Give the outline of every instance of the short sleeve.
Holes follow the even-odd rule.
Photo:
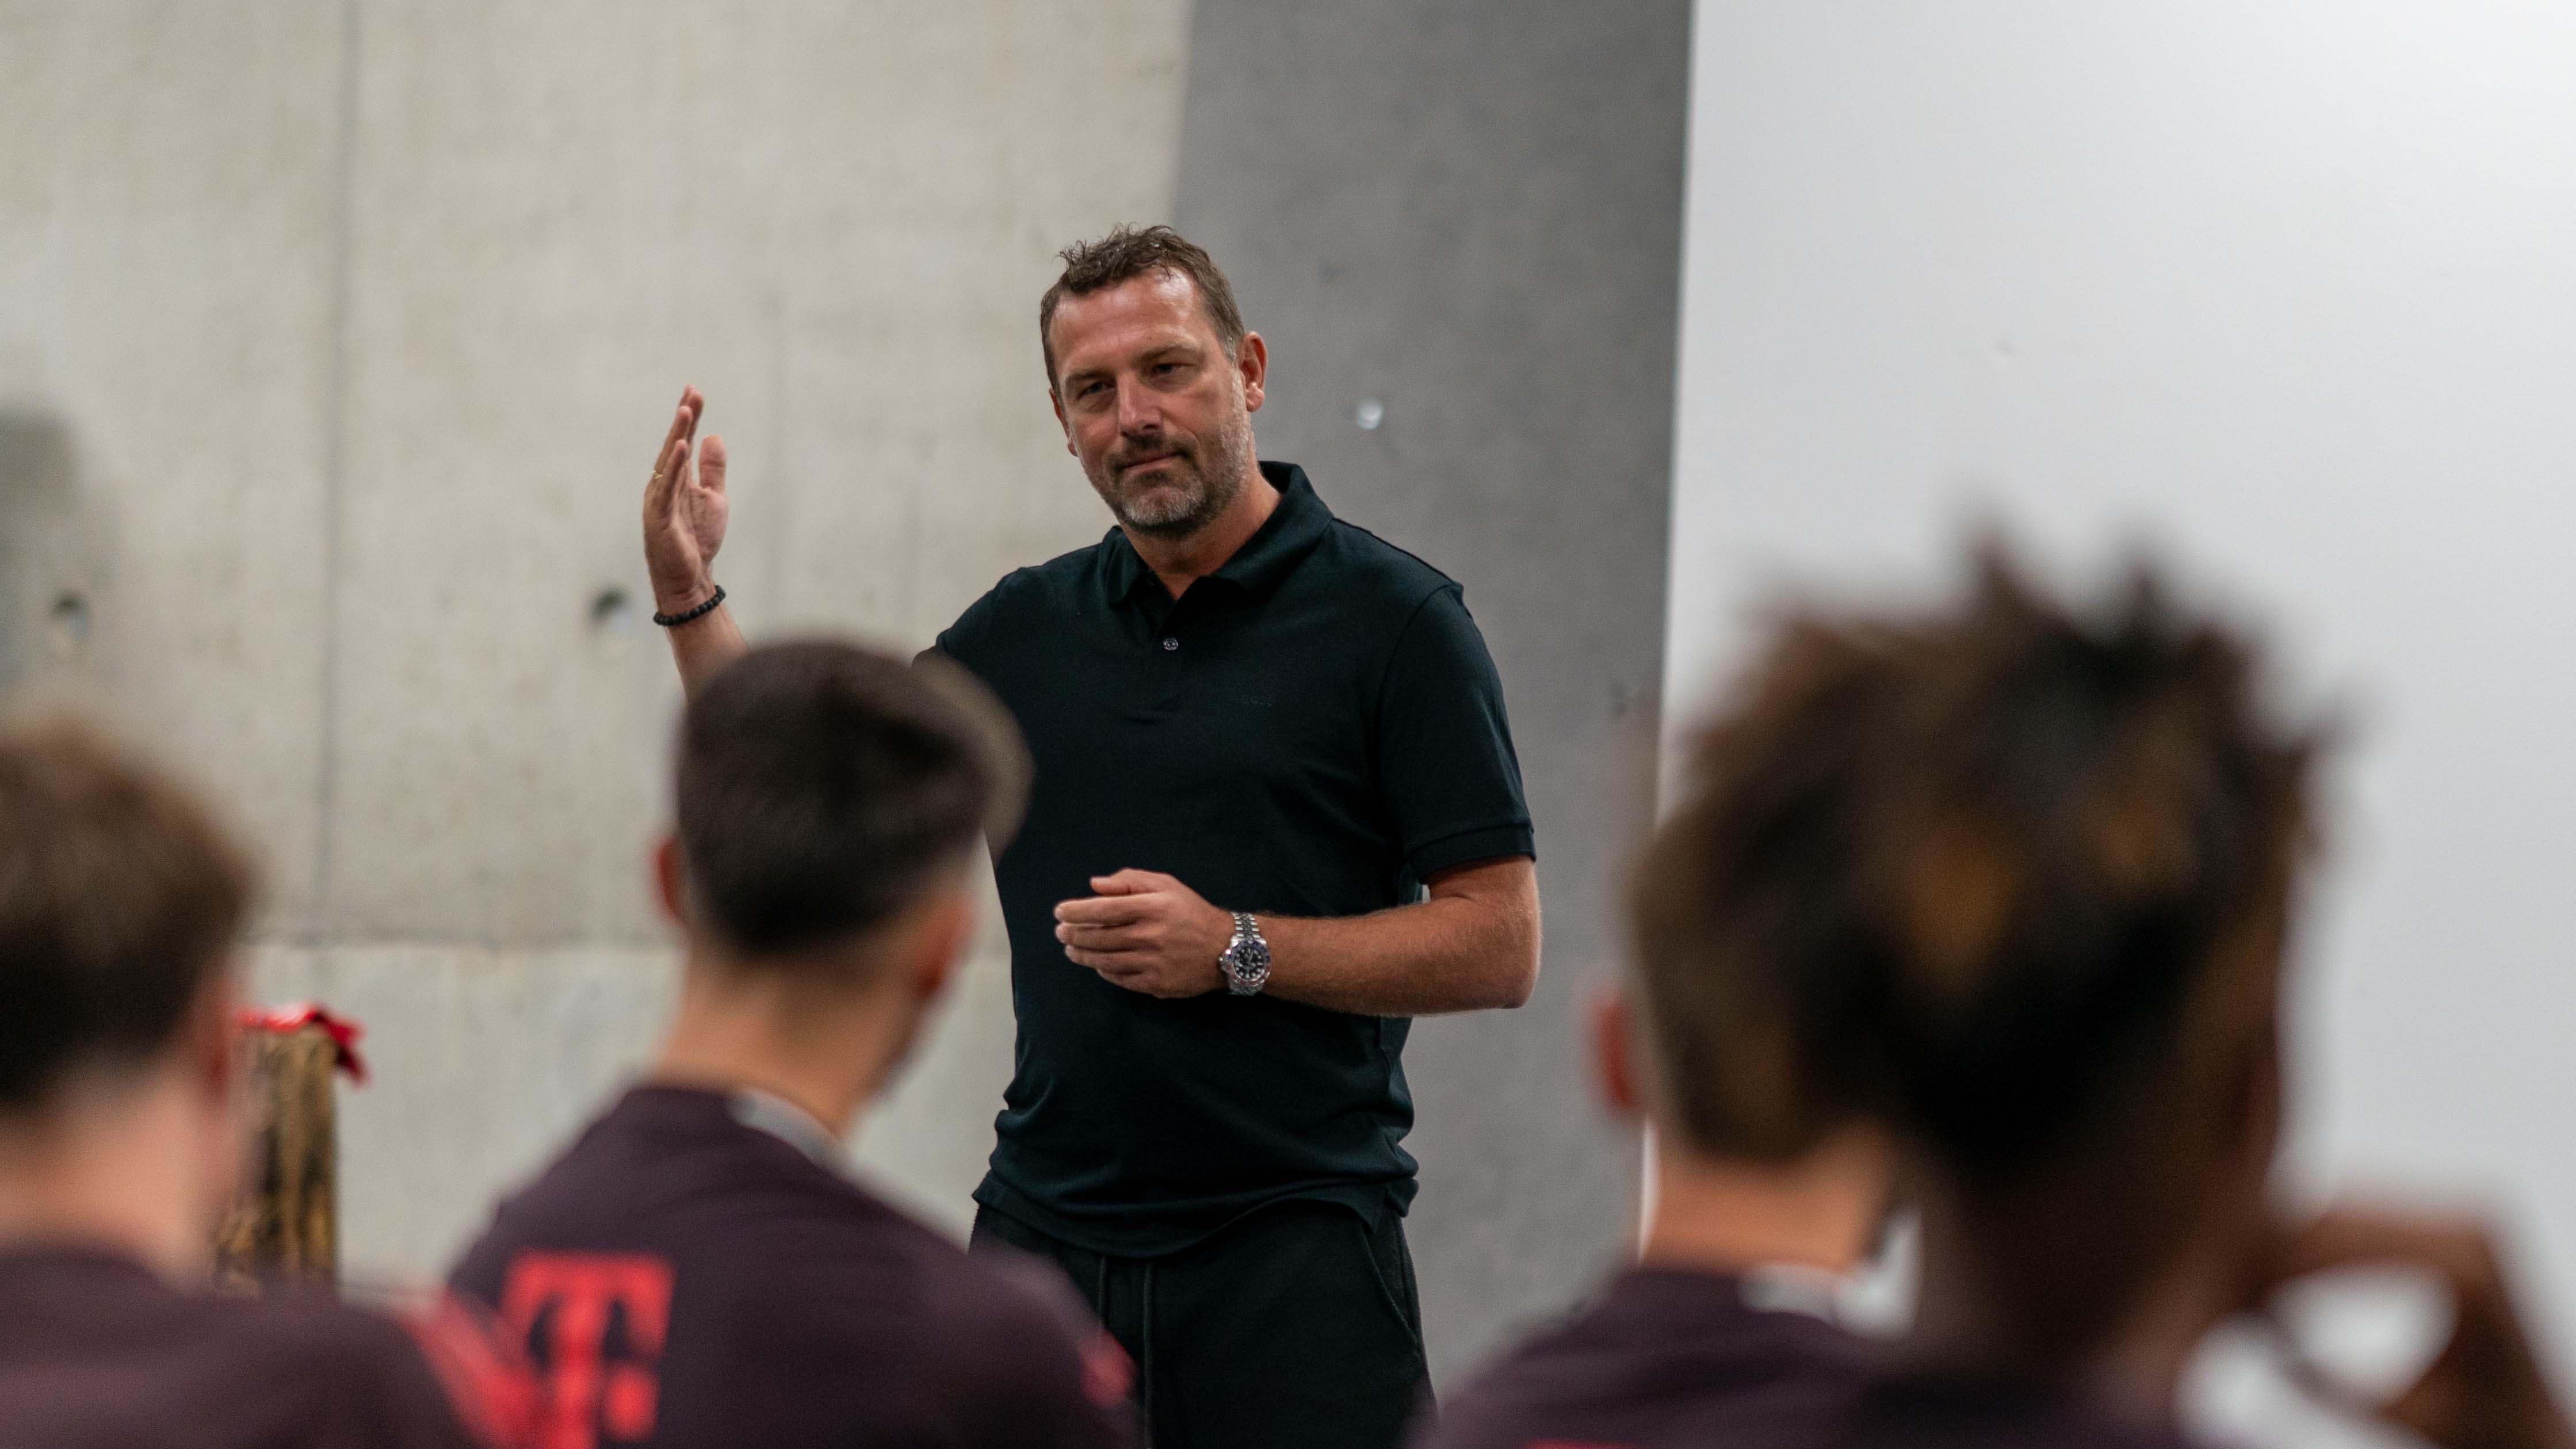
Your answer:
[[[971,638],[980,612],[985,608],[984,601],[980,600],[950,626],[938,634],[930,646],[915,656],[916,660],[936,655],[973,669]]]
[[[1443,869],[1475,861],[1534,854],[1534,837],[1497,671],[1457,586],[1435,591],[1417,607],[1394,648],[1382,683],[1377,728],[1379,778],[1409,871],[1420,881]]]

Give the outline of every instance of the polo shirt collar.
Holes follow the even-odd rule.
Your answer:
[[[1258,464],[1261,474],[1281,495],[1271,515],[1234,554],[1206,578],[1226,581],[1256,598],[1265,597],[1326,534],[1333,517],[1312,488],[1302,468],[1295,463],[1263,461]],[[1104,539],[1109,596],[1124,601],[1151,575],[1121,528],[1113,527]]]

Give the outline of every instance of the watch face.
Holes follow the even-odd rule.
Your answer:
[[[1250,921],[1239,919],[1237,935],[1220,959],[1220,966],[1230,988],[1235,994],[1248,995],[1258,992],[1269,976],[1270,954]]]

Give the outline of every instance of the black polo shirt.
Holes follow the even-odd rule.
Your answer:
[[[1419,559],[1332,515],[1294,464],[1261,464],[1281,496],[1275,512],[1229,561],[1174,600],[1115,527],[1096,545],[1009,575],[938,638],[936,648],[980,676],[1016,715],[1036,761],[1028,817],[995,866],[1012,951],[1017,1059],[980,1203],[1094,1252],[1150,1256],[1186,1247],[1246,1210],[1293,1196],[1343,1201],[1373,1215],[1409,1204],[1416,1162],[1400,1145],[1413,1113],[1399,1057],[1409,1020],[1344,1014],[1267,996],[1160,999],[1126,990],[1069,961],[1053,934],[1055,904],[1090,894],[1089,879],[1131,867],[1170,873],[1220,908],[1339,918],[1410,903],[1428,875],[1465,862],[1533,854],[1533,837],[1496,672],[1456,583]]]

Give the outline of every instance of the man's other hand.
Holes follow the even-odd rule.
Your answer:
[[[719,436],[709,435],[702,451],[694,447],[697,428],[705,406],[704,396],[693,386],[685,389],[656,463],[644,498],[643,523],[646,564],[658,613],[680,614],[700,605],[713,594],[712,563],[723,541],[729,512],[725,489],[726,452]]]
[[[1233,939],[1232,914],[1211,904],[1173,876],[1129,868],[1091,881],[1095,896],[1062,902],[1055,908],[1056,934],[1070,960],[1127,989],[1163,998],[1195,996],[1223,988],[1224,982],[1217,961]]]

